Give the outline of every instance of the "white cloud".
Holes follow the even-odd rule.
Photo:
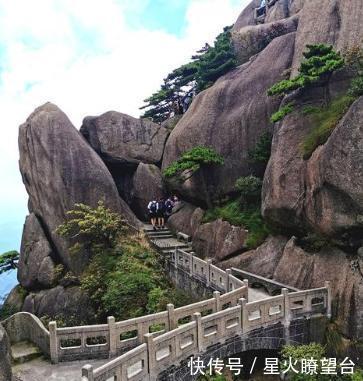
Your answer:
[[[0,152],[0,169],[2,185],[0,189],[0,221],[9,217],[4,214],[11,204],[23,214],[26,197],[18,170],[18,160],[17,139],[18,125],[24,121],[34,108],[48,101],[55,103],[68,115],[76,127],[80,126],[83,116],[96,115],[112,109],[137,116],[143,99],[158,89],[163,77],[186,60],[207,41],[211,42],[225,25],[232,24],[249,0],[191,0],[186,15],[187,29],[181,38],[162,31],[136,30],[129,28],[125,19],[126,11],[140,11],[148,0],[105,0],[101,1],[91,0],[0,0],[0,58],[5,46],[5,54],[0,66],[2,70],[0,80],[1,129]]]

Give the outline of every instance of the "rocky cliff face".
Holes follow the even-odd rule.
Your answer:
[[[8,337],[4,329],[0,324],[0,381],[8,381],[12,379],[12,374],[10,356],[10,343]]]
[[[357,253],[363,244],[363,107],[363,98],[358,99],[349,109],[325,144],[318,147],[309,159],[302,157],[301,144],[311,129],[309,119],[301,113],[305,106],[322,100],[326,89],[316,86],[312,91],[300,92],[296,97],[296,110],[280,123],[272,125],[269,118],[286,99],[268,97],[265,92],[274,83],[295,74],[306,45],[310,43],[328,43],[339,49],[351,47],[363,39],[363,4],[361,0],[278,0],[268,11],[264,24],[256,25],[253,12],[259,1],[253,0],[241,14],[233,27],[232,36],[240,66],[223,76],[212,86],[198,95],[182,118],[158,125],[115,112],[109,112],[97,117],[85,117],[81,131],[86,141],[75,129],[64,114],[55,106],[47,104],[36,110],[20,129],[20,167],[30,199],[30,212],[24,230],[19,276],[20,281],[31,293],[25,300],[25,309],[42,315],[53,302],[64,308],[77,302],[67,303],[71,290],[75,296],[79,290],[76,285],[54,284],[51,275],[44,279],[42,267],[50,274],[57,264],[62,263],[75,272],[81,271],[85,263],[78,263],[68,255],[66,242],[54,233],[56,226],[63,221],[66,212],[76,202],[93,204],[103,197],[111,209],[126,215],[133,224],[139,224],[128,206],[142,219],[146,218],[145,210],[148,200],[165,194],[161,171],[188,149],[201,145],[212,147],[225,158],[225,164],[212,169],[203,182],[197,175],[177,188],[183,200],[168,221],[173,230],[185,232],[193,237],[195,249],[203,256],[212,257],[223,266],[234,265],[300,288],[320,287],[326,279],[333,282],[336,316],[346,336],[363,338],[363,271],[363,263]],[[245,252],[246,231],[220,220],[206,224],[202,222],[205,204],[204,195],[207,190],[213,199],[222,199],[234,192],[236,179],[253,173],[256,169],[249,159],[249,154],[265,131],[273,133],[272,153],[264,178],[262,197],[262,211],[266,220],[279,229],[282,235],[271,237],[256,250]],[[342,70],[329,81],[328,92],[332,98],[345,94],[351,77]],[[309,252],[302,247],[302,237],[308,233],[323,235],[329,243],[321,251]]]

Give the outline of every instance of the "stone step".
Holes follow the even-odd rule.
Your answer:
[[[41,351],[37,346],[30,342],[26,341],[22,341],[20,342],[12,345],[11,348],[11,355],[13,364],[21,364],[42,356],[42,352]]]
[[[169,230],[155,230],[157,231],[147,232],[147,236],[151,236],[164,235],[172,235],[172,232]]]
[[[149,238],[152,239],[169,239],[175,237],[171,234],[166,234],[164,235],[150,235]]]

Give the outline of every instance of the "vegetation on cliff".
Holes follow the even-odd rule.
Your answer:
[[[326,84],[329,80],[333,72],[343,67],[344,65],[344,59],[339,53],[334,51],[332,46],[323,44],[317,44],[315,45],[307,45],[307,50],[303,53],[304,59],[301,63],[298,75],[291,79],[286,79],[279,82],[272,86],[268,91],[268,95],[272,96],[275,95],[288,94],[297,89],[301,88],[305,88],[315,83],[320,82]]]
[[[224,28],[223,32],[217,36],[213,46],[207,44],[192,57],[192,61],[174,70],[164,79],[164,83],[159,90],[144,101],[146,104],[140,108],[146,110],[142,117],[149,118],[155,122],[161,122],[169,118],[172,111],[173,111],[175,102],[181,102],[183,98],[189,94],[196,94],[212,85],[217,79],[235,67],[237,63],[231,40],[231,26]]]
[[[203,187],[201,190],[205,196],[206,205],[210,208],[212,205],[211,196],[207,188],[206,175],[211,166],[224,165],[224,158],[216,152],[213,148],[201,146],[197,146],[183,153],[179,159],[171,163],[168,167],[164,169],[163,174],[168,181],[169,178],[169,184],[172,187],[170,180],[176,180],[177,183],[183,183],[189,179],[197,173],[199,174],[203,182]]]
[[[19,256],[19,252],[15,250],[13,250],[4,253],[0,255],[0,274],[10,270],[16,269],[18,265]]]
[[[105,207],[101,201],[96,208],[82,204],[76,204],[74,210],[69,211],[69,219],[56,230],[60,235],[77,241],[72,245],[72,255],[83,255],[85,247],[92,257],[88,266],[79,279],[81,287],[89,297],[96,312],[96,321],[103,321],[107,316],[112,315],[118,320],[122,320],[164,310],[167,303],[173,303],[178,306],[189,301],[185,294],[174,289],[163,270],[162,258],[148,244],[143,235],[133,233],[122,218]]]

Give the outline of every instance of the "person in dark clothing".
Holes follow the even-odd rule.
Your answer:
[[[157,216],[157,204],[156,200],[153,200],[149,202],[148,206],[148,210],[150,221],[152,225],[154,230],[156,230]]]
[[[170,216],[172,214],[173,208],[175,204],[173,198],[174,197],[169,197],[165,202],[165,219],[167,220]]]
[[[160,198],[157,203],[157,220],[158,228],[160,229],[164,229],[165,227],[165,213],[166,211],[165,202],[163,198]]]

